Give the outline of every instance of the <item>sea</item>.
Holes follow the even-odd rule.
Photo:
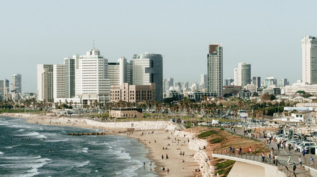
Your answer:
[[[68,136],[67,133],[85,133],[102,132],[101,130],[95,129],[90,129],[62,126],[54,126],[28,123],[25,119],[16,118],[0,117],[0,176],[9,177],[29,177],[33,176],[40,177],[60,176],[67,177],[77,176],[102,177],[114,177],[118,176],[123,177],[152,177],[159,176],[154,172],[155,162],[150,168],[149,164],[150,160],[145,157],[148,152],[143,145],[134,139],[116,135],[74,136]],[[144,161],[146,165],[143,165]]]

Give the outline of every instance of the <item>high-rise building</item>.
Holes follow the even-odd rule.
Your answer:
[[[234,79],[230,78],[226,79],[225,80],[225,86],[230,86],[233,81],[234,83]]]
[[[217,96],[222,96],[223,84],[223,49],[222,45],[218,44],[210,44],[209,47],[209,54],[207,54],[207,89],[212,95]]]
[[[181,82],[175,82],[174,87],[174,88],[178,87],[180,91],[182,89],[182,85]]]
[[[200,86],[201,88],[199,89],[203,89],[207,87],[207,74],[201,74],[201,79]]]
[[[37,67],[37,100],[40,101],[52,102],[53,100],[53,65],[51,64],[38,64]]]
[[[256,86],[256,90],[257,89],[261,87],[261,77],[255,76],[252,78],[252,83]]]
[[[120,66],[119,62],[108,62],[108,78],[110,79],[111,83],[111,85],[120,85]]]
[[[65,58],[64,60],[64,64],[65,70],[64,68],[65,76],[65,97],[63,98],[71,98],[75,97],[75,68],[76,60],[77,62],[79,57],[80,56],[76,55],[72,58]]]
[[[317,41],[316,37],[308,36],[304,36],[306,37],[303,37],[301,41],[302,41],[302,79],[304,83],[313,84],[317,84]]]
[[[130,84],[131,82],[131,69],[130,65],[127,61],[127,59],[123,57],[118,58],[118,62],[109,62],[108,65],[108,76],[111,81],[111,85],[123,85],[121,84],[126,83]]]
[[[277,79],[273,77],[267,77],[266,79],[265,77],[264,83],[264,87],[267,87],[271,85],[275,85],[276,87],[277,83]]]
[[[252,83],[251,82],[251,64],[249,63],[238,63],[238,67],[239,68],[235,69],[234,73],[235,77],[235,85],[240,86],[242,86],[242,88],[248,84]]]
[[[9,80],[5,79],[1,80],[0,81],[0,100],[1,100],[3,101],[8,99],[9,89],[10,84],[9,86]]]
[[[238,69],[236,68],[234,68],[234,85],[237,86],[238,86]]]
[[[132,84],[135,85],[150,85],[151,83],[155,83],[155,91],[156,101],[162,102],[163,100],[163,59],[161,54],[150,54],[147,53],[143,54],[136,54],[134,55],[132,61],[131,59],[132,71]]]
[[[98,100],[102,102],[106,100],[110,100],[110,79],[108,79],[108,60],[103,57],[97,49],[93,49],[88,51],[86,55],[79,56],[78,63],[76,63],[75,76],[75,95],[79,97],[83,100],[83,104],[88,104],[93,100]]]
[[[12,75],[12,80],[11,82],[12,88],[11,90],[17,93],[22,93],[22,78],[21,74],[16,74]]]
[[[185,90],[188,88],[189,88],[189,82],[182,82],[182,89]]]
[[[54,99],[59,98],[65,98],[65,65],[63,64],[57,64],[53,65],[53,97]]]
[[[165,91],[170,90],[168,89],[172,86],[174,86],[174,79],[170,77],[167,79],[166,80],[165,85],[164,89],[165,87]]]
[[[284,78],[282,79],[277,81],[277,87],[286,87],[284,86],[289,85],[289,83],[286,78]]]

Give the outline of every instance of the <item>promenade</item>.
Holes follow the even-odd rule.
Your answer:
[[[273,148],[274,150],[274,155],[277,156],[277,160],[278,160],[280,164],[288,167],[288,169],[292,169],[292,164],[295,163],[297,167],[295,172],[297,177],[306,176],[310,176],[309,172],[303,167],[300,167],[299,161],[298,160],[300,155],[304,164],[310,164],[309,160],[311,156],[316,160],[317,160],[317,156],[315,155],[309,154],[308,153],[304,159],[302,155],[300,152],[294,152],[294,150],[289,151],[288,149],[282,149],[278,150],[277,146],[277,142],[271,141],[273,142],[265,144],[265,139],[263,138],[257,138],[257,140],[259,140],[263,142],[269,149]],[[244,136],[243,133],[243,129],[236,129],[235,132],[229,128],[224,128],[228,131],[234,133],[238,135]],[[262,160],[259,158],[251,159],[251,160],[260,161]],[[291,163],[288,163],[288,160],[290,154],[291,156]],[[257,152],[258,154],[259,156],[261,152]],[[244,137],[248,138],[247,136]],[[315,164],[314,164],[315,166],[317,165]]]

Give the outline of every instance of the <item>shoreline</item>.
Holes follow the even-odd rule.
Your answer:
[[[131,133],[126,128],[114,127],[105,127],[95,126],[100,122],[94,121],[96,125],[87,124],[87,122],[83,123],[86,119],[71,118],[65,117],[53,118],[49,118],[49,116],[43,116],[34,114],[14,113],[2,113],[0,117],[21,118],[25,118],[27,122],[34,123],[57,126],[64,126],[84,128],[98,129],[102,129],[107,132],[107,135],[119,135],[124,136],[128,138],[133,138],[138,140],[138,142],[144,144],[144,147],[149,150],[145,157],[150,160],[148,161],[154,162],[156,166],[154,169],[156,175],[160,176],[195,176],[200,174],[194,174],[195,169],[199,168],[201,166],[200,161],[195,158],[196,154],[200,151],[193,150],[193,148],[190,148],[190,143],[187,143],[188,137],[178,136],[179,132],[188,134],[188,132],[176,131],[175,132],[176,126],[166,125],[164,129],[156,125],[155,127],[160,129],[143,129],[134,128],[138,130],[136,130]],[[185,156],[180,156],[178,152],[183,151],[185,152]],[[165,167],[165,171],[161,171],[161,167]],[[150,162],[146,162],[145,165],[148,166]],[[176,137],[179,141],[173,141]],[[163,147],[167,147],[167,150],[163,150]],[[164,155],[164,159],[160,159],[162,155]],[[171,171],[167,174],[167,168]],[[166,155],[170,156],[167,161]],[[118,123],[118,127],[123,124]],[[150,134],[153,130],[154,134]],[[157,122],[152,123],[157,125]],[[71,120],[72,123],[67,122]],[[143,133],[143,136],[140,135]],[[77,121],[79,120],[83,122]],[[117,132],[121,131],[121,133]]]

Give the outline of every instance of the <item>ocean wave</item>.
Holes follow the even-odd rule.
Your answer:
[[[123,153],[119,152],[116,154],[119,159],[122,159],[131,160],[131,157],[129,153]]]
[[[19,129],[18,132],[24,131],[24,129]]]
[[[0,151],[0,155],[3,155],[4,153]]]
[[[75,163],[75,166],[78,167],[82,167],[87,165],[91,162],[90,161],[87,161],[83,162]]]
[[[88,144],[95,145],[108,145],[110,144],[105,142],[103,143],[91,142]]]
[[[23,175],[21,176],[28,177],[34,176],[39,174],[38,169],[42,167],[48,163],[51,159],[45,158],[38,158],[39,156],[37,157],[9,157],[10,159],[14,159],[14,161],[10,160],[11,161],[2,161],[2,164],[0,164],[0,168],[1,167],[8,169],[15,169],[15,171],[22,171],[26,170],[27,173],[23,173]],[[15,176],[19,176],[21,175],[17,175]],[[25,159],[23,160],[20,159]],[[8,162],[7,164],[5,163]]]
[[[45,142],[59,142],[68,141],[68,138],[61,140],[45,140]]]
[[[15,147],[20,146],[20,144],[11,146],[4,147],[7,149],[11,149]]]
[[[44,135],[39,134],[41,133],[35,132],[29,132],[31,133],[19,134],[14,136],[24,136],[29,137],[44,138],[48,138]]]
[[[18,156],[4,157],[0,157],[0,159],[5,159],[18,160],[16,159],[25,160],[40,159],[41,158],[40,154],[39,156]]]
[[[83,148],[82,152],[84,153],[88,153],[88,149],[90,149],[86,147],[84,148]]]

